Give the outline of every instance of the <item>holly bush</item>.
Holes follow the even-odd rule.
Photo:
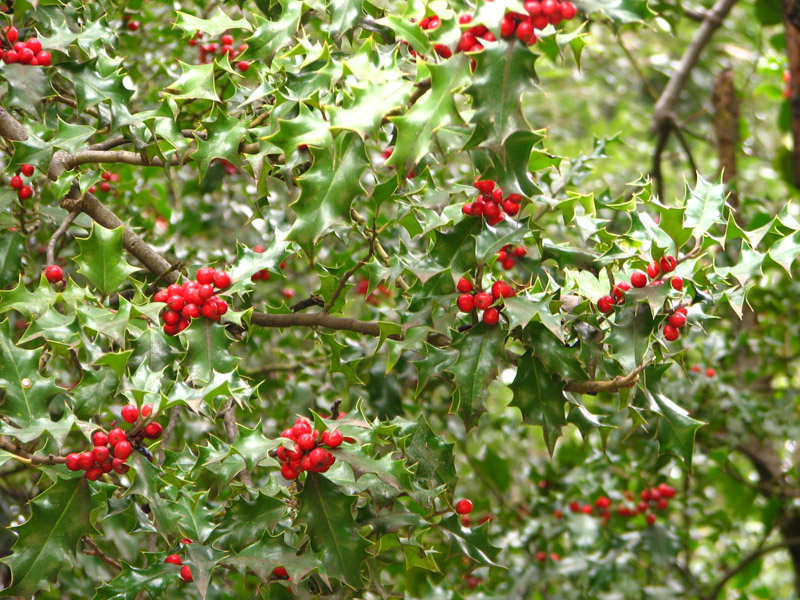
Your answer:
[[[0,595],[30,598],[643,598],[795,598],[792,555],[800,556],[800,520],[792,501],[800,492],[794,475],[798,285],[791,279],[800,244],[789,156],[790,103],[782,94],[786,44],[780,3],[763,1],[740,9],[727,0],[699,9],[680,2],[519,0],[246,0],[210,2],[14,0],[2,6],[0,140],[5,168],[0,208]],[[723,64],[744,93],[733,92],[727,129],[718,81]],[[721,150],[731,140],[737,175]]]

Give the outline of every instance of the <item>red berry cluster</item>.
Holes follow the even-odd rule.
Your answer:
[[[233,47],[234,43],[234,37],[230,34],[226,34],[222,35],[219,42],[200,43],[203,37],[203,32],[198,32],[187,42],[191,46],[198,46],[198,57],[201,64],[209,63],[214,59],[209,59],[209,55],[215,55],[218,51],[221,56],[227,55],[231,61],[244,52],[249,46],[245,43],[239,45],[238,49]],[[239,60],[236,65],[241,72],[246,72],[250,67],[250,61]]]
[[[224,290],[231,284],[231,277],[227,272],[223,271],[216,272],[214,268],[204,267],[197,270],[196,281],[188,281],[182,285],[172,284],[165,290],[159,290],[154,296],[154,302],[166,302],[167,306],[161,316],[164,323],[163,330],[169,335],[173,336],[188,327],[190,320],[201,316],[216,321],[228,311],[228,305],[226,301],[216,296],[215,289]]]
[[[527,253],[527,249],[523,246],[507,245],[497,252],[498,260],[504,270],[510,270],[516,265],[516,259],[523,258]]]
[[[646,513],[646,520],[649,525],[653,525],[657,519],[656,515],[652,512],[647,512],[653,507],[660,511],[666,510],[669,504],[669,500],[675,497],[676,493],[675,488],[665,483],[661,483],[656,487],[643,490],[640,495],[641,500],[637,504],[633,504],[634,497],[632,493],[627,491],[623,494],[626,501],[619,504],[616,508],[616,512],[620,517],[631,518],[639,514]],[[594,514],[594,510],[596,508],[604,526],[612,519],[612,502],[607,496],[601,496],[595,501],[593,509],[592,504],[584,504],[574,501],[568,506],[573,513]],[[555,518],[561,518],[561,511],[554,511]]]
[[[476,180],[472,185],[482,193],[473,203],[465,203],[462,208],[463,214],[468,216],[485,217],[489,225],[496,225],[504,220],[504,213],[512,217],[518,214],[522,197],[518,194],[508,194],[504,199],[502,189],[493,180]]]
[[[369,293],[369,280],[366,278],[362,278],[356,286],[355,291],[356,293],[365,297],[365,301],[369,304],[375,305],[379,305],[381,300],[375,293]],[[386,297],[391,297],[391,290],[383,284],[379,284],[376,290]]]
[[[562,21],[574,19],[577,14],[577,8],[573,3],[568,1],[560,2],[556,0],[527,0],[523,6],[525,13],[507,12],[500,24],[501,36],[505,39],[515,37],[527,45],[532,45],[539,41],[534,30],[542,30],[549,25],[558,26]]]
[[[11,64],[15,63],[46,67],[51,64],[51,56],[50,52],[43,50],[41,42],[38,38],[34,37],[30,38],[24,42],[18,41],[19,37],[18,30],[12,26],[8,26],[4,27],[4,35],[3,45],[7,41],[11,48],[3,50],[2,60],[7,64]]]
[[[536,561],[543,563],[547,561],[548,556],[546,552],[542,551],[538,551],[535,555]],[[558,562],[561,558],[559,554],[554,552],[550,554],[551,561]]]
[[[100,192],[107,193],[113,190],[112,189],[111,182],[118,182],[120,179],[120,175],[116,173],[112,173],[107,171],[101,174],[102,181],[100,182],[99,186],[93,185],[89,187],[88,191],[93,194],[97,192],[98,188]],[[115,190],[115,196],[117,193]]]
[[[473,285],[467,278],[461,278],[456,287],[460,294],[457,300],[457,306],[461,312],[471,312],[476,309],[484,311],[482,319],[488,325],[494,325],[498,323],[502,303],[498,304],[501,299],[512,297],[517,294],[511,285],[504,281],[497,281],[491,286],[491,293],[483,291],[472,294]]]
[[[65,464],[70,471],[83,470],[90,481],[96,481],[102,474],[114,471],[120,474],[126,473],[130,468],[126,463],[133,451],[135,445],[139,444],[143,438],[158,439],[162,433],[162,426],[156,421],[147,422],[154,412],[152,404],[142,405],[141,414],[137,406],[130,404],[122,408],[121,415],[124,421],[130,424],[138,423],[136,427],[132,430],[130,435],[120,428],[114,427],[107,433],[101,430],[94,433],[92,437],[93,447],[90,451],[68,454],[65,460]]]
[[[184,582],[193,582],[193,578],[190,567],[187,565],[183,565],[180,571],[180,576]],[[182,561],[180,555],[176,554],[171,554],[165,558],[165,563],[177,565],[177,566],[182,565]],[[184,544],[191,543],[193,542],[187,538],[186,537],[183,541]]]
[[[674,271],[678,263],[675,257],[668,255],[648,265],[646,274],[641,271],[634,272],[631,276],[630,283],[624,281],[617,284],[613,287],[611,295],[601,297],[597,302],[597,309],[604,314],[609,314],[613,312],[615,304],[624,304],[626,298],[625,293],[632,288],[643,288],[648,286],[659,286],[665,283],[664,275],[668,274]],[[684,327],[687,321],[686,317],[689,310],[681,306],[669,314],[663,329],[664,338],[670,341],[676,341],[680,336],[680,329]],[[684,282],[680,276],[674,276],[669,279],[672,289],[679,292],[683,290]]]
[[[715,377],[716,373],[715,369],[711,367],[705,368],[705,376],[709,378]],[[702,367],[696,365],[692,365],[689,370],[693,373],[700,373],[703,371]]]
[[[281,437],[294,441],[292,450],[282,446],[277,449],[276,456],[282,462],[281,473],[284,478],[291,480],[295,479],[304,471],[325,473],[335,461],[333,454],[320,446],[322,445],[335,448],[341,445],[344,440],[342,433],[337,430],[327,430],[320,435],[318,430],[313,429],[309,421],[303,417],[299,417],[291,428],[285,430],[281,433]]]
[[[29,164],[23,164],[14,176],[13,175],[10,181],[10,186],[18,192],[18,196],[20,200],[25,200],[31,198],[33,195],[33,191],[32,187],[24,182],[23,177],[30,178],[34,172],[34,166]]]

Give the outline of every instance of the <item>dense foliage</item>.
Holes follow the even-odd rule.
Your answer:
[[[0,595],[30,598],[633,598],[796,598],[800,592],[800,486],[795,471],[799,287],[791,277],[800,248],[798,209],[789,201],[800,178],[800,82],[800,25],[792,2],[719,0],[712,4],[637,0],[430,0],[247,0],[207,2],[15,0],[2,7],[0,141],[5,166],[0,209]]]

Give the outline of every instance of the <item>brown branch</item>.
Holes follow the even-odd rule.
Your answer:
[[[0,137],[13,141],[24,141],[28,139],[28,132],[24,125],[18,121],[4,108],[0,106]]]
[[[609,381],[600,381],[568,382],[564,389],[566,391],[583,394],[595,395],[599,393],[615,393],[623,389],[632,387],[638,382],[640,373],[652,363],[654,358],[638,366],[628,374],[624,376],[619,376]]]
[[[654,108],[653,125],[653,131],[660,131],[665,120],[672,118],[672,114],[681,94],[689,79],[691,72],[699,60],[701,53],[732,8],[737,0],[717,0],[714,6],[705,13],[704,18],[693,39],[685,52],[677,69],[662,92]]]
[[[375,241],[375,252],[387,268],[390,264],[390,260],[388,254],[377,239]],[[367,227],[368,225],[366,220],[355,208],[351,208],[351,216],[357,223],[363,227]],[[403,291],[408,291],[409,287],[402,277],[398,277],[397,284]]]
[[[6,436],[0,434],[0,448],[13,455],[16,460],[29,465],[49,465],[62,464],[66,462],[66,458],[51,454],[47,456],[39,456],[27,451],[18,443],[14,443]]]
[[[238,437],[238,427],[236,421],[236,405],[232,397],[229,398],[225,407],[221,412],[223,419],[225,429],[229,444],[233,445]],[[251,476],[246,467],[239,473],[240,478],[247,488],[253,487]]]
[[[324,300],[319,296],[313,293],[310,297],[299,301],[291,306],[290,309],[293,313],[298,312],[304,310],[313,306],[324,307]]]
[[[118,570],[122,569],[120,562],[104,553],[94,541],[89,536],[85,535],[81,538],[91,549],[81,549],[84,554],[96,556],[105,563]]]
[[[63,236],[77,216],[80,214],[80,211],[72,211],[67,214],[61,224],[53,234],[48,242],[46,250],[46,259],[47,265],[53,265],[55,262],[55,247],[59,239]]]

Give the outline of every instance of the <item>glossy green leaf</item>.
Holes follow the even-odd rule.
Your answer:
[[[91,284],[103,294],[109,294],[117,290],[130,274],[138,270],[128,264],[123,254],[123,238],[124,226],[109,230],[95,222],[88,237],[76,239],[81,251],[80,255],[72,259],[79,265],[79,272],[89,280]]]

